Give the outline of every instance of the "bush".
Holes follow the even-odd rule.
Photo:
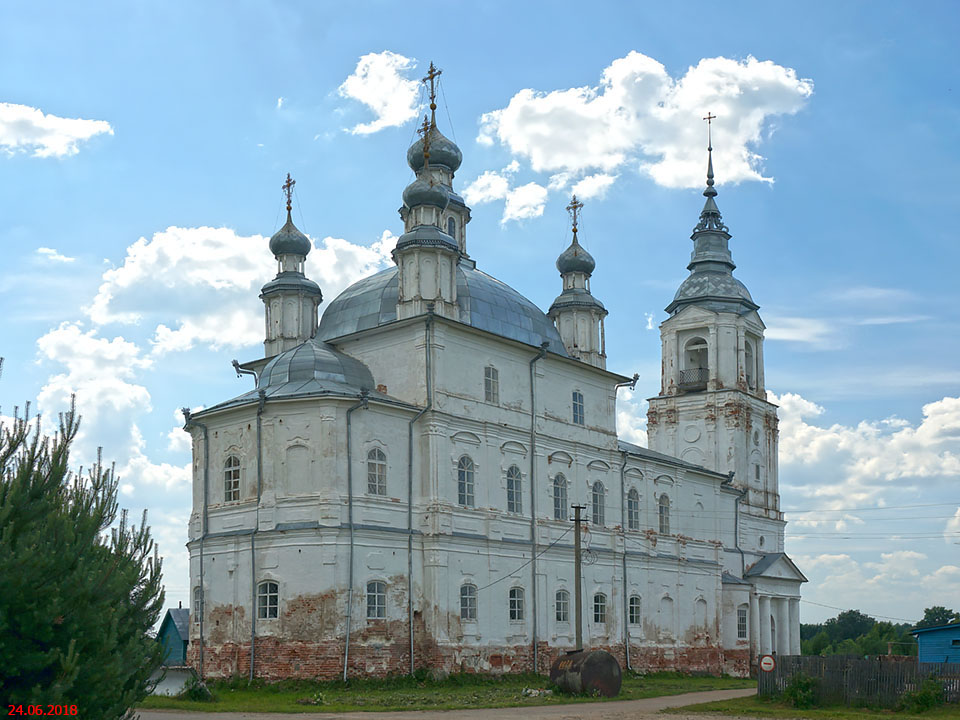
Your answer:
[[[801,673],[791,677],[783,692],[783,698],[795,708],[810,708],[818,705],[818,683],[817,679]]]
[[[203,702],[212,702],[216,699],[202,680],[196,676],[191,676],[185,684],[184,688],[177,697],[180,699]]]
[[[912,692],[905,693],[901,698],[899,708],[901,710],[912,712],[923,712],[944,703],[944,690],[940,681],[933,677],[928,677],[923,681],[918,689]]]

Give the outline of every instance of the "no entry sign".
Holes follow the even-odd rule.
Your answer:
[[[759,667],[761,671],[767,672],[771,672],[775,669],[776,665],[775,658],[771,655],[762,655],[759,661]]]

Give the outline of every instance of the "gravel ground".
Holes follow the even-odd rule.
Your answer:
[[[522,709],[523,720],[633,720],[657,717],[664,720],[664,716],[656,715],[660,710],[705,702],[743,697],[756,694],[755,688],[710,691],[619,702],[526,707]],[[139,712],[140,720],[410,720],[514,720],[522,713],[518,707],[466,710],[434,711],[322,713],[233,713],[187,712],[171,710],[144,710]],[[708,720],[719,717],[702,714],[670,714],[671,720]]]

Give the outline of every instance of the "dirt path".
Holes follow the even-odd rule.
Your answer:
[[[144,710],[139,712],[140,720],[413,720],[516,720],[519,715],[525,720],[635,720],[654,717],[660,710],[705,702],[743,697],[755,694],[756,688],[709,691],[618,702],[525,707],[521,709],[516,707],[441,711],[316,713],[233,713],[187,712],[171,710]],[[673,720],[706,720],[712,716],[698,715],[673,715]]]

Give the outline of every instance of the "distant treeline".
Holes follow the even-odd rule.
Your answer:
[[[960,614],[941,606],[925,609],[923,618],[915,623],[894,623],[877,620],[856,610],[844,611],[823,623],[811,624],[801,624],[801,650],[804,655],[904,655],[917,655],[917,644],[909,631],[915,628],[936,626],[960,621]]]

